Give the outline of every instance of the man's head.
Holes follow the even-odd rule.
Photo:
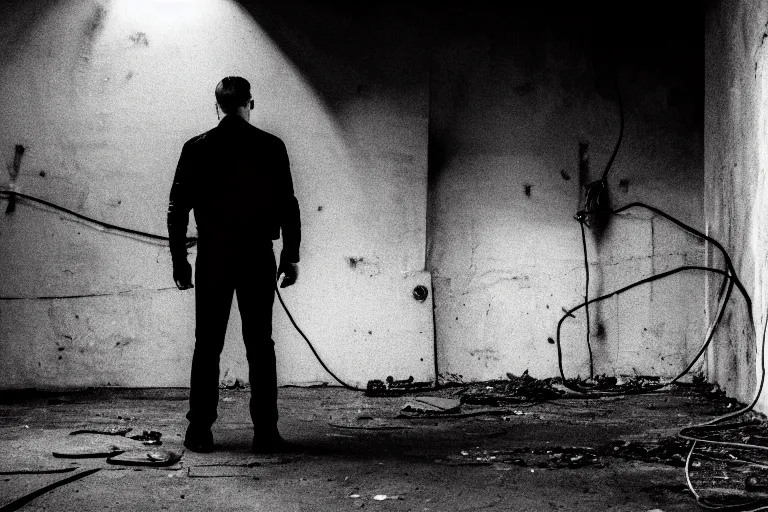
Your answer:
[[[251,110],[254,106],[250,90],[250,83],[242,77],[231,76],[225,78],[220,81],[215,90],[216,101],[220,109],[226,114],[237,114],[241,115]]]

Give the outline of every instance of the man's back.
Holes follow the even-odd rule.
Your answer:
[[[228,115],[213,129],[188,141],[184,146],[171,195],[171,206],[169,210],[169,225],[173,231],[177,219],[186,232],[186,224],[180,217],[192,208],[197,222],[200,248],[215,247],[220,251],[226,249],[242,250],[256,242],[278,239],[282,226],[285,245],[298,247],[295,238],[299,228],[298,205],[294,196],[287,154],[283,143],[279,138],[253,126],[238,116]],[[182,211],[175,215],[177,204]]]

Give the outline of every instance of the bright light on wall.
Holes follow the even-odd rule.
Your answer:
[[[124,0],[114,7],[125,12],[141,13],[142,16],[159,16],[163,17],[184,14],[200,13],[209,10],[216,4],[216,0]]]

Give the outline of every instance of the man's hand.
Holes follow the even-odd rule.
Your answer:
[[[188,261],[184,260],[173,264],[173,277],[176,285],[179,290],[184,290],[194,288],[192,281],[192,268]]]
[[[298,263],[281,262],[277,272],[277,276],[279,280],[280,275],[285,275],[280,285],[280,288],[284,288],[292,285],[297,281],[298,277]]]

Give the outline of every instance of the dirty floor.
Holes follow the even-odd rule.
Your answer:
[[[123,449],[160,449],[181,453],[188,392],[184,389],[93,389],[64,392],[2,392],[0,396],[0,508],[29,493],[93,467],[100,470],[29,500],[19,510],[197,510],[338,511],[343,510],[430,511],[686,511],[701,510],[688,492],[680,454],[624,458],[626,445],[657,446],[660,440],[670,442],[681,427],[707,420],[736,406],[731,402],[681,388],[656,394],[594,399],[558,399],[536,404],[518,404],[505,407],[463,405],[459,412],[438,415],[401,411],[413,396],[374,398],[338,388],[281,388],[279,392],[280,428],[285,438],[302,446],[298,453],[278,456],[256,456],[249,453],[251,437],[246,390],[221,390],[219,419],[213,431],[220,450],[211,454],[183,453],[181,462],[165,467],[137,467],[107,464],[105,457],[85,459],[54,458],[51,453],[113,446]],[[161,432],[162,447],[150,447],[128,437],[147,431]],[[69,435],[79,429],[107,430],[132,428],[126,436],[98,434]],[[420,395],[456,397],[455,388]],[[710,478],[743,479],[726,474],[701,477],[711,486]],[[42,471],[63,471],[77,467],[66,473],[38,473]]]

